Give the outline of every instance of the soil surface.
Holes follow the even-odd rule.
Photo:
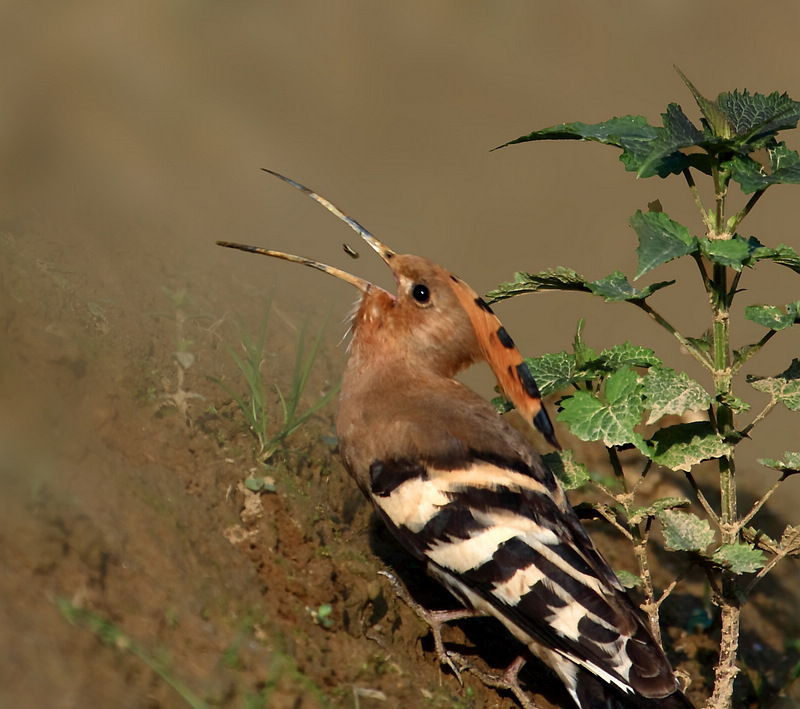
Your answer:
[[[331,404],[285,441],[265,468],[255,454],[255,440],[234,400],[208,376],[223,377],[237,392],[246,390],[224,345],[238,333],[232,317],[211,313],[189,293],[155,290],[139,310],[93,301],[90,287],[68,260],[46,261],[53,249],[39,233],[3,234],[0,290],[4,455],[0,469],[0,594],[0,707],[86,707],[512,707],[516,702],[466,673],[460,681],[438,665],[427,628],[395,594],[379,570],[390,568],[430,607],[455,607],[388,536],[344,470],[336,454]],[[784,652],[783,640],[796,637],[797,574],[789,565],[766,582],[747,607],[744,620],[745,669],[737,706],[767,705],[787,683],[798,651]],[[715,623],[704,624],[703,580],[691,574],[663,606],[665,640],[673,661],[694,680],[689,693],[699,702],[707,693],[717,643]],[[447,641],[482,666],[498,670],[514,659],[515,643],[493,620],[468,620],[445,632]],[[325,340],[300,408],[310,405],[336,382],[344,360],[332,332]],[[286,389],[297,334],[277,326],[263,369]],[[532,662],[522,676],[541,707],[570,705],[550,672]],[[617,568],[632,568],[631,551],[599,527],[591,529]],[[659,586],[677,571],[675,557],[653,556]],[[653,494],[665,495],[676,486],[673,479],[654,476]],[[275,489],[251,491],[244,480],[265,475]],[[271,432],[278,429],[279,398],[270,395]]]

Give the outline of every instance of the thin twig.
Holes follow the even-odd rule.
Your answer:
[[[659,614],[659,605],[655,599],[655,594],[647,554],[647,548],[653,517],[648,517],[645,523],[645,528],[643,534],[639,527],[640,542],[634,546],[634,550],[640,572],[645,600],[641,607],[647,614],[651,632],[658,644],[662,645]]]
[[[627,482],[621,464],[616,447],[612,446],[608,446],[607,449],[610,461],[616,477],[622,484],[624,492],[627,494],[629,493]]]
[[[766,576],[772,569],[779,562],[788,555],[789,551],[788,549],[784,549],[769,560],[765,566],[760,569],[758,573],[750,582],[744,590],[745,596],[749,595],[758,582]]]
[[[593,505],[594,509],[607,521],[629,540],[630,542],[635,543],[632,533],[618,522],[616,518],[605,505]]]
[[[719,517],[709,503],[707,499],[697,484],[691,471],[686,471],[685,475],[703,508],[712,519],[718,527],[720,523]]]
[[[642,300],[636,301],[629,301],[643,310],[655,320],[660,325],[672,334],[691,355],[701,363],[705,367],[710,370],[714,367],[708,356],[691,343],[682,335],[664,318],[652,308],[649,304]]]
[[[641,486],[644,482],[647,475],[653,463],[652,459],[647,458],[643,469],[641,473],[639,478],[631,491],[632,496],[636,494]]]
[[[743,437],[748,435],[751,430],[764,418],[766,417],[771,410],[775,407],[778,402],[777,398],[773,397],[757,416],[740,432]]]
[[[708,215],[704,207],[693,177],[689,168],[688,167],[683,170],[683,174],[690,189],[707,231],[711,231],[713,227],[708,219]]]
[[[737,291],[738,284],[742,275],[743,270],[741,270],[736,272],[729,289],[726,295],[726,304],[729,309],[731,305],[733,298]]]
[[[707,272],[703,258],[701,254],[696,252],[691,255],[697,265],[703,281],[704,287],[707,293],[710,293],[711,289],[711,282]]]
[[[754,193],[747,203],[731,220],[728,229],[731,233],[734,233],[743,220],[749,213],[767,189],[765,188]]]
[[[786,478],[785,476],[781,476],[767,492],[763,495],[761,499],[756,502],[749,513],[738,521],[736,531],[743,529],[758,512]]]
[[[776,330],[770,330],[756,343],[746,348],[739,350],[739,354],[732,365],[731,370],[732,374],[734,374],[740,369],[742,365],[761,349],[777,332]]]
[[[672,592],[680,581],[684,578],[686,572],[683,572],[677,576],[662,593],[656,604],[659,608],[667,598]]]

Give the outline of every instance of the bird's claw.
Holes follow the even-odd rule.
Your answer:
[[[387,578],[395,593],[429,628],[434,640],[435,652],[440,663],[451,669],[459,684],[463,686],[462,673],[466,671],[471,672],[486,686],[511,692],[524,709],[536,709],[536,705],[525,693],[519,683],[518,675],[527,660],[524,656],[517,657],[502,674],[492,674],[485,672],[459,653],[445,649],[442,637],[442,627],[451,621],[465,618],[478,617],[485,615],[476,611],[465,609],[449,611],[437,611],[427,609],[412,598],[405,586],[392,573],[380,569],[379,574]]]

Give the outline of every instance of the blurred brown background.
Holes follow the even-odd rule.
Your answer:
[[[614,148],[570,142],[530,144],[489,152],[491,148],[536,128],[573,120],[593,122],[628,113],[641,114],[657,125],[668,102],[677,101],[695,119],[699,112],[671,65],[678,64],[708,97],[735,88],[800,95],[794,40],[800,9],[795,2],[770,3],[762,20],[724,2],[612,3],[465,2],[335,3],[168,2],[157,4],[4,4],[0,46],[0,214],[6,232],[23,243],[30,231],[39,232],[39,256],[80,278],[111,307],[142,308],[149,292],[181,284],[212,301],[239,286],[254,296],[276,286],[276,303],[295,311],[345,311],[354,295],[343,285],[303,269],[218,250],[215,238],[245,241],[311,256],[387,282],[385,268],[370,254],[353,263],[340,250],[353,232],[290,189],[258,170],[267,166],[311,186],[345,209],[395,249],[423,254],[446,265],[483,293],[520,271],[566,265],[593,279],[619,268],[635,273],[635,237],[625,220],[653,199],[696,232],[699,227],[689,193],[679,181],[639,180],[623,171]],[[547,294],[506,303],[498,311],[524,352],[532,354],[569,348],[577,318],[584,316],[589,343],[603,347],[627,339],[674,353],[673,342],[631,307],[603,304],[582,296]],[[792,187],[776,187],[744,225],[766,243],[799,245],[790,212],[797,198]],[[691,335],[705,327],[705,311],[696,312],[699,291],[666,292],[656,301],[667,316]],[[769,285],[762,302],[784,304],[798,295],[790,274],[766,267],[766,279],[747,274],[743,286]],[[781,372],[800,339],[790,331],[757,362],[761,375]],[[698,290],[692,270],[670,265],[652,276],[655,281],[685,273]],[[696,373],[689,358],[675,355],[670,364]],[[761,334],[745,322],[737,345]],[[240,312],[249,304],[234,298]]]
[[[789,0],[748,7],[721,1],[625,2],[221,2],[170,0],[158,3],[3,3],[0,12],[0,218],[5,332],[0,339],[0,457],[78,464],[99,425],[119,427],[127,412],[115,409],[113,422],[87,391],[110,397],[151,345],[153,312],[164,308],[162,288],[185,289],[200,310],[221,317],[234,311],[255,318],[272,288],[279,323],[299,323],[310,313],[319,319],[332,307],[330,379],[343,368],[344,352],[333,349],[354,293],[344,285],[308,269],[218,249],[214,239],[243,241],[317,258],[387,284],[390,274],[343,224],[258,168],[273,168],[323,193],[396,250],[423,254],[445,265],[484,293],[519,270],[535,271],[564,264],[595,280],[618,268],[635,274],[635,237],[625,220],[653,199],[697,233],[699,225],[690,195],[680,181],[639,180],[622,169],[614,148],[573,142],[528,144],[491,152],[491,148],[538,128],[573,120],[595,122],[627,113],[644,115],[654,124],[671,100],[698,116],[691,96],[671,66],[676,63],[708,97],[735,88],[800,95],[796,44],[800,6]],[[541,294],[503,303],[496,310],[526,355],[569,349],[578,317],[586,317],[585,338],[598,349],[627,339],[665,353],[669,365],[702,376],[671,339],[635,309],[571,295]],[[779,185],[762,200],[743,229],[766,243],[800,246],[795,223],[796,189]],[[689,276],[689,287],[664,291],[653,304],[689,335],[699,336],[707,321],[699,285],[690,266],[670,264],[642,280]],[[742,449],[742,474],[755,491],[774,477],[751,461],[796,448],[797,421],[776,411]],[[798,297],[796,276],[766,264],[761,275],[746,274],[740,307],[753,302],[784,304]],[[749,371],[775,375],[800,351],[800,332],[783,332]],[[54,392],[43,370],[56,364],[73,369],[74,378]],[[47,300],[50,286],[67,297],[80,328],[58,322],[64,305]],[[797,521],[798,489],[790,480],[777,509]],[[735,334],[737,346],[760,337],[760,330],[746,322]],[[196,347],[197,372],[212,372],[212,355]],[[484,372],[469,379],[490,396],[491,382]],[[363,253],[357,262],[341,253],[344,240]],[[8,466],[6,482],[25,469]]]

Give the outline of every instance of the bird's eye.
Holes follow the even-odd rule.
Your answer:
[[[415,284],[412,288],[412,295],[417,302],[423,304],[428,302],[430,298],[430,290],[426,285],[422,284]]]

